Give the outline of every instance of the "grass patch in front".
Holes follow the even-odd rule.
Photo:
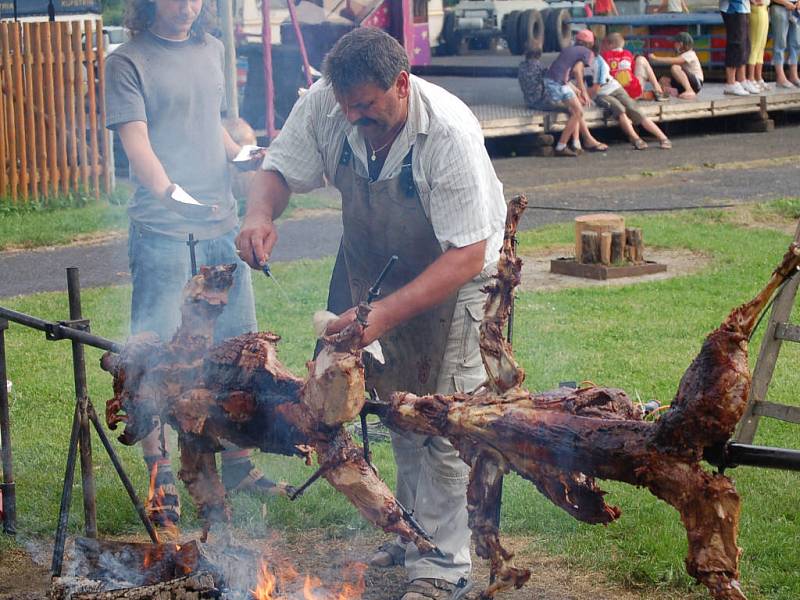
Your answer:
[[[584,380],[625,389],[633,398],[670,402],[682,375],[708,333],[717,326],[733,307],[750,299],[764,283],[790,241],[781,231],[739,227],[703,212],[628,218],[629,225],[643,227],[647,246],[688,248],[714,257],[711,266],[700,274],[621,287],[571,289],[548,293],[522,292],[516,304],[515,353],[527,372],[526,387],[533,390],[551,389],[564,380]],[[540,548],[567,557],[575,567],[604,572],[612,579],[632,587],[658,591],[669,597],[708,597],[704,589],[694,587],[682,564],[686,551],[685,533],[676,511],[646,492],[613,482],[602,482],[610,503],[620,505],[624,516],[608,527],[582,525],[549,503],[527,482],[509,476],[503,499],[503,527],[506,532],[532,535]],[[46,342],[41,334],[13,325],[7,333],[9,376],[14,382],[12,401],[13,434],[21,532],[49,536],[54,532],[73,401],[69,344]],[[741,580],[750,599],[788,600],[800,597],[800,558],[797,553],[800,530],[796,503],[800,477],[795,473],[740,467],[728,473],[735,478],[743,503],[739,544],[744,548]],[[254,277],[260,327],[281,333],[280,358],[296,373],[302,373],[314,346],[309,316],[324,305],[331,260],[273,265],[292,302],[288,302],[264,277]],[[255,532],[323,527],[335,535],[369,528],[346,501],[324,482],[315,483],[298,503],[239,495],[233,500],[235,524]],[[98,524],[106,535],[141,529],[107,459],[97,450]],[[129,287],[85,290],[82,309],[97,334],[117,339],[126,336]],[[799,345],[785,344],[770,389],[771,401],[797,405],[796,389],[800,389]],[[64,318],[68,311],[64,294],[45,294],[10,300],[10,307],[49,319]],[[257,461],[269,475],[300,484],[314,470],[295,459],[260,455]],[[564,224],[521,234],[521,252],[548,245],[571,243],[572,225]],[[798,448],[798,427],[765,419],[755,444]],[[90,393],[99,409],[111,393],[110,378],[96,367],[100,352],[87,349]],[[119,449],[140,491],[145,489],[146,479],[137,448]],[[390,484],[394,475],[389,444],[375,444],[376,464]],[[74,499],[70,525],[73,532],[80,530],[79,498]],[[186,524],[197,524],[188,500],[184,504]],[[754,360],[763,326],[754,339],[751,364]],[[0,535],[0,548],[10,542]]]

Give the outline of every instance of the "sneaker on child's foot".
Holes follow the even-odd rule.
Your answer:
[[[744,80],[741,84],[744,89],[751,94],[757,94],[761,93],[761,90],[755,82],[750,80]]]
[[[728,95],[743,96],[748,96],[751,94],[738,82],[731,84],[725,84],[723,88],[723,93]]]

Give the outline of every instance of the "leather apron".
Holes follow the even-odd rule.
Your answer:
[[[412,148],[405,157],[399,175],[391,179],[374,182],[356,172],[354,152],[345,139],[333,182],[342,195],[343,235],[330,283],[328,309],[338,314],[366,299],[370,287],[392,255],[397,255],[399,259],[381,285],[382,296],[388,295],[413,280],[441,255],[442,251],[431,224],[423,209],[412,176]],[[435,392],[458,294],[454,294],[444,302],[389,331],[380,339],[385,359],[384,366],[373,360],[367,379],[368,390],[375,387],[381,397],[387,398],[390,392],[401,390],[423,395]]]

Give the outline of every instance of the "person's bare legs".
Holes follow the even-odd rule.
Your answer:
[[[626,114],[622,114],[618,116],[619,125],[622,131],[628,138],[630,142],[634,142],[639,139],[639,136],[635,129],[631,120]]]
[[[697,96],[696,95],[691,86],[687,75],[680,65],[671,65],[670,71],[672,76],[682,87],[684,91],[679,93],[677,97],[684,99],[691,99]]]
[[[800,81],[800,77],[798,77],[798,64],[789,64],[789,72],[788,79],[793,83],[797,84],[798,81]]]
[[[664,91],[652,67],[647,59],[643,56],[637,56],[635,59],[634,74],[640,82],[643,90],[645,82],[649,82],[657,95],[662,95]]]
[[[579,122],[579,130],[581,135],[583,139],[584,147],[588,149],[594,148],[600,145],[603,145],[603,143],[593,137],[582,115]]]
[[[746,64],[746,79],[749,81],[758,81],[758,78],[756,76],[756,64]]]
[[[753,74],[755,81],[759,82],[763,82],[763,63],[756,63],[754,66]]]
[[[668,139],[666,135],[651,118],[645,118],[640,122],[641,127],[650,133],[654,136],[661,142],[662,142]]]
[[[578,124],[581,119],[582,121],[583,110],[577,96],[573,96],[566,101],[566,103],[570,116],[559,139],[558,145],[566,146],[575,133],[578,131]]]

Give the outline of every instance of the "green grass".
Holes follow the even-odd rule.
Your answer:
[[[130,194],[130,186],[120,182],[117,189],[111,197],[97,202],[79,199],[77,207],[67,207],[72,200],[54,201],[55,208],[39,206],[16,207],[6,203],[0,203],[0,251],[12,249],[28,249],[46,246],[63,245],[105,234],[123,233],[127,230],[128,222],[125,205]],[[293,197],[290,205],[281,218],[289,218],[302,215],[302,211],[323,210],[327,209],[336,210],[340,209],[338,198],[320,194],[298,194]]]
[[[514,351],[527,372],[526,385],[531,390],[548,390],[563,380],[584,380],[625,389],[631,396],[668,402],[706,334],[716,327],[733,307],[751,298],[763,284],[788,245],[789,235],[773,230],[738,227],[719,211],[628,218],[629,225],[644,227],[647,246],[688,248],[713,257],[709,267],[694,275],[635,285],[521,293],[517,302]],[[686,538],[676,511],[647,492],[614,482],[602,482],[609,502],[623,508],[622,519],[606,527],[582,525],[549,503],[528,483],[510,476],[504,491],[503,526],[506,533],[532,535],[538,548],[566,558],[574,567],[601,571],[613,580],[673,597],[707,597],[685,573]],[[20,526],[23,535],[51,535],[55,525],[73,403],[69,344],[46,342],[41,334],[13,325],[6,335],[9,377],[14,383],[12,415]],[[743,585],[750,599],[788,600],[800,597],[800,525],[797,507],[800,476],[795,473],[740,467],[731,471],[743,500],[739,543],[744,549],[741,565]],[[324,305],[331,260],[274,264],[275,274],[292,299],[288,303],[269,280],[254,276],[260,327],[283,334],[279,356],[296,373],[301,373],[314,345],[309,316]],[[257,533],[271,527],[295,531],[322,526],[337,535],[368,528],[352,507],[324,482],[319,482],[296,504],[278,498],[267,500],[267,519],[262,518],[262,500],[245,496],[234,498],[235,524]],[[97,452],[98,524],[105,535],[141,530],[103,452]],[[122,340],[127,328],[129,287],[85,290],[82,311],[92,319],[92,330],[101,335]],[[798,405],[800,346],[785,344],[769,391],[771,401]],[[49,319],[63,319],[67,313],[65,294],[44,294],[0,301],[4,305]],[[800,448],[800,427],[764,419],[756,444]],[[295,459],[259,455],[258,462],[269,474],[299,484],[313,471]],[[563,224],[521,234],[521,251],[573,241],[571,224]],[[99,409],[111,394],[110,378],[96,366],[100,351],[87,350],[90,394]],[[144,488],[146,476],[136,449],[117,446],[139,490]],[[375,444],[376,461],[383,476],[391,483],[394,477],[389,445]],[[80,507],[76,497],[69,526],[74,533],[80,529]],[[785,214],[784,202],[765,208],[772,216]],[[194,523],[189,501],[184,503],[188,523]],[[753,343],[755,357],[763,325]],[[0,535],[0,549],[12,542]]]

